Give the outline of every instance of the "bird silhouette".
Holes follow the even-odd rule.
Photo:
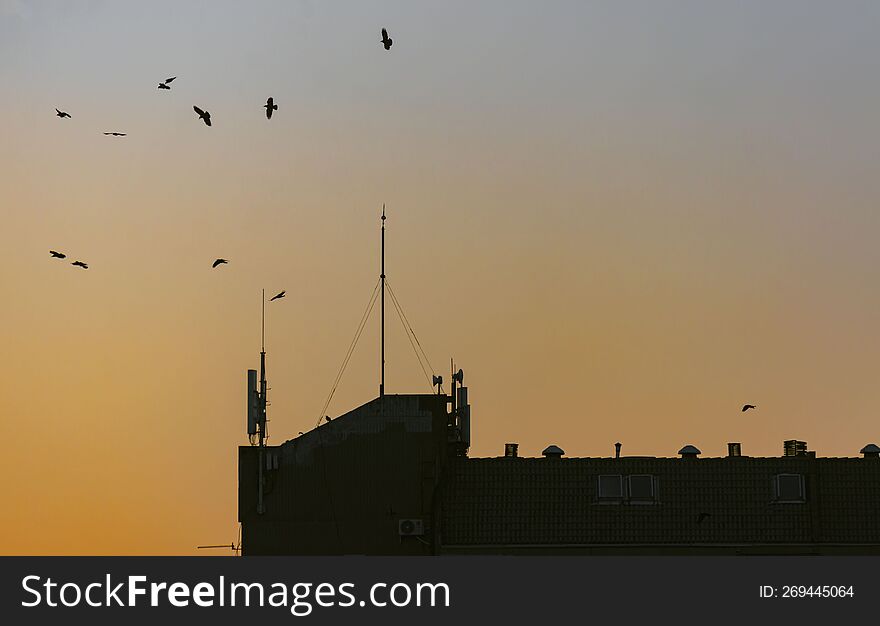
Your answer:
[[[210,127],[212,125],[211,120],[211,116],[209,112],[203,110],[196,106],[193,106],[194,111],[198,114],[199,118],[203,120],[206,125]]]
[[[326,415],[325,414],[325,419],[328,423],[332,421],[330,417]]]
[[[66,258],[66,254],[52,250],[48,251],[52,257],[55,258],[62,259]]]
[[[386,28],[383,27],[381,31],[382,35],[381,43],[383,44],[385,50],[390,50],[392,45],[393,41],[390,37],[389,39]]]
[[[84,262],[78,260],[73,262],[72,261],[72,265],[80,267],[84,269],[88,269],[88,265]]]
[[[176,79],[176,75],[175,77],[171,77],[160,83],[159,82],[158,88],[161,89],[170,90],[171,88],[169,84],[170,83]]]
[[[274,102],[273,97],[269,97],[266,104],[263,106],[266,110],[266,115],[267,119],[271,119],[273,112],[279,108]]]
[[[163,82],[158,84],[158,89],[170,90],[171,88],[170,86]]]
[[[60,110],[56,108],[56,115],[61,118],[71,118],[71,115],[66,112]]]
[[[105,132],[102,134],[109,136],[121,137],[122,136],[127,136],[127,133],[113,132]]]
[[[755,409],[756,407],[756,405],[746,404],[742,407],[742,412],[744,412],[750,409]]]
[[[270,299],[270,302],[276,300],[276,299],[280,299],[285,297],[286,291],[281,291],[281,292],[277,294]]]
[[[212,268],[216,268],[218,266],[222,264],[227,264],[228,262],[227,260],[222,258],[217,258],[212,264]]]

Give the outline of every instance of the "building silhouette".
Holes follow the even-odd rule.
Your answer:
[[[739,444],[729,444],[727,457],[703,458],[693,445],[668,458],[618,456],[603,458],[568,458],[558,446],[550,446],[537,458],[520,457],[516,444],[498,445],[503,457],[469,458],[470,418],[467,391],[453,382],[453,394],[383,395],[278,446],[244,446],[239,448],[239,515],[243,555],[597,554],[880,554],[880,448],[870,443],[852,458],[822,458],[807,450],[805,442],[785,441],[783,457],[763,458],[743,457]]]

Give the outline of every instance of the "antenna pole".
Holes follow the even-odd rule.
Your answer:
[[[267,392],[265,350],[265,291],[263,288],[262,293],[261,347],[260,360],[260,381],[259,404],[258,423],[259,437],[258,460],[258,501],[257,510],[258,514],[263,514],[265,510],[263,502],[263,473],[265,438],[266,420]]]
[[[261,448],[265,445],[266,414],[267,400],[266,362],[265,339],[265,291],[263,288],[262,293],[262,320],[260,366],[260,395],[259,418],[260,422],[259,429],[259,444]]]
[[[381,219],[381,272],[380,276],[381,282],[381,376],[379,393],[382,398],[384,395],[385,371],[385,222],[386,218],[385,213],[385,205],[383,202],[383,209]]]

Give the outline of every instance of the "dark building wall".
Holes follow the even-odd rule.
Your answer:
[[[526,553],[570,552],[605,553],[777,552],[782,553],[880,553],[880,460],[856,458],[735,458],[680,459],[676,458],[566,459],[523,458],[451,459],[444,484],[441,531],[443,552]],[[656,489],[653,502],[633,503],[624,498],[601,500],[598,494],[598,475],[653,475]],[[802,503],[777,502],[773,482],[778,474],[798,474],[804,476],[806,500]]]
[[[385,395],[280,446],[268,447],[262,452],[268,459],[264,482],[264,514],[257,513],[258,447],[239,448],[239,519],[242,524],[242,554],[430,554],[434,543],[430,539],[437,481],[446,458],[446,396],[426,395]],[[400,538],[397,521],[406,518],[423,519],[426,524],[426,536]]]
[[[471,458],[456,456],[464,449],[448,442],[448,396],[387,394],[282,445],[264,448],[264,513],[257,513],[259,448],[239,448],[239,506],[243,554],[374,554],[378,555],[460,553],[555,554],[880,554],[880,458],[742,457],[714,458]],[[599,498],[599,475],[651,475],[654,496],[641,502],[629,497]],[[804,502],[779,502],[773,482],[780,473],[803,476]],[[401,537],[397,528],[400,519],[423,520],[424,536]]]

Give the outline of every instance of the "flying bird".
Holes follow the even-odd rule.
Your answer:
[[[158,89],[170,90],[171,88],[170,86],[165,83],[159,83],[158,85]]]
[[[276,300],[276,299],[280,299],[285,297],[286,291],[282,291],[274,296],[270,299],[270,302]]]
[[[279,108],[274,102],[273,97],[269,97],[264,107],[266,109],[266,113],[267,119],[271,119],[273,112]]]
[[[222,264],[227,264],[228,262],[227,260],[222,258],[217,258],[212,264],[212,268],[216,268],[218,266]]]
[[[161,89],[170,90],[171,88],[169,84],[170,83],[176,79],[176,75],[175,77],[171,77],[160,83],[159,82],[158,88]]]
[[[127,136],[127,133],[113,132],[105,132],[102,134],[109,136],[113,136],[118,137],[123,136]]]
[[[206,125],[210,127],[211,125],[211,116],[209,112],[203,110],[196,106],[193,106],[194,111],[198,114],[199,118],[203,120]]]
[[[755,409],[756,407],[756,405],[746,404],[742,407],[742,412],[744,412],[750,409]]]
[[[64,118],[71,118],[71,115],[66,112],[60,110],[56,108],[56,113],[57,117]]]
[[[72,265],[80,267],[84,269],[88,269],[88,265],[84,262],[78,260],[73,262],[72,261]]]
[[[389,39],[386,28],[383,27],[381,31],[382,35],[381,43],[383,44],[385,50],[390,50],[392,45],[393,41],[390,37]]]
[[[48,251],[52,257],[55,258],[62,259],[66,258],[66,254],[52,250]]]

